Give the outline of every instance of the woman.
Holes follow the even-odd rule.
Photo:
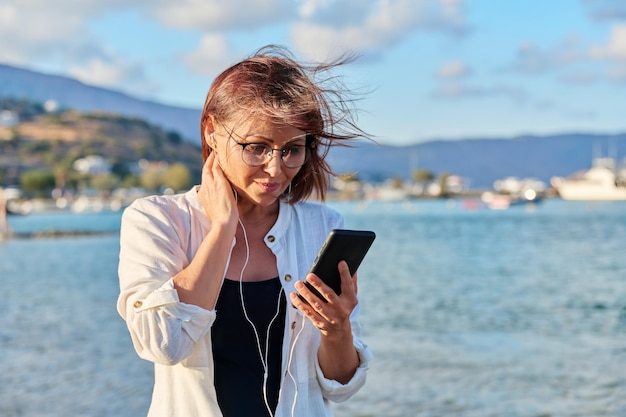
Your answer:
[[[155,364],[155,383],[149,416],[332,416],[329,401],[345,401],[363,385],[371,354],[360,337],[356,283],[344,262],[339,264],[343,290],[339,297],[315,275],[305,275],[330,229],[343,227],[342,216],[321,204],[303,201],[313,193],[324,199],[330,168],[324,160],[328,147],[363,134],[353,123],[347,102],[338,91],[315,85],[313,78],[344,62],[309,67],[297,63],[284,49],[268,46],[217,76],[208,93],[201,119],[202,148],[205,161],[200,186],[180,195],[149,197],[135,201],[123,214],[119,271],[121,291],[117,309],[127,323],[137,354]],[[302,284],[305,277],[329,302],[323,302]]]

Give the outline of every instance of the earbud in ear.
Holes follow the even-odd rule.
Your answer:
[[[214,135],[212,132],[209,136],[210,138],[210,142],[209,146],[214,150],[215,150],[216,146]]]

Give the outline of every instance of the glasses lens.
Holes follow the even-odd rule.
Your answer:
[[[280,150],[275,150],[268,145],[264,144],[247,144],[242,150],[242,158],[245,163],[250,166],[261,166],[268,162],[275,152],[279,152],[284,165],[289,168],[299,168],[305,163],[309,155],[309,150],[307,146],[303,145],[294,145],[286,147]]]
[[[286,167],[292,168],[296,168],[301,166],[305,163],[308,153],[306,146],[302,145],[293,145],[295,146],[290,146],[282,150],[282,160]]]
[[[271,154],[272,150],[269,146],[262,144],[250,144],[245,146],[242,150],[242,155],[243,161],[247,164],[251,166],[259,166],[264,164],[267,160],[269,155]]]

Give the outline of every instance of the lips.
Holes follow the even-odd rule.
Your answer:
[[[280,183],[262,183],[258,182],[257,184],[264,192],[271,193],[276,192],[280,187]]]

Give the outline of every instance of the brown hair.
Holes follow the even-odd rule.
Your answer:
[[[211,120],[217,123],[244,118],[264,117],[302,130],[313,136],[310,156],[293,180],[288,198],[291,204],[307,199],[314,191],[319,199],[324,200],[330,176],[335,175],[325,159],[332,145],[348,146],[347,140],[369,136],[356,125],[351,105],[354,101],[335,75],[316,81],[321,75],[336,67],[352,61],[352,56],[344,56],[330,63],[316,64],[299,64],[285,48],[273,45],[268,45],[260,49],[250,57],[232,66],[216,77],[207,94],[200,122],[203,156],[205,161],[212,150],[207,144],[205,135],[214,131]]]

